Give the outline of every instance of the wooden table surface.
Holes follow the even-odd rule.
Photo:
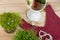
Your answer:
[[[26,12],[28,9],[28,8],[25,3],[25,0],[0,0],[0,14],[4,12],[10,12],[8,11],[13,12],[19,12],[21,14],[22,18],[24,18],[28,23],[28,19],[26,17]],[[60,17],[60,0],[48,0],[49,4],[51,4],[51,5],[56,13],[56,15]],[[4,31],[2,27],[0,25],[0,40],[12,40],[12,35],[13,37],[14,33],[12,34],[8,34]],[[44,16],[44,17],[43,17],[42,18],[39,25],[44,26],[44,24],[45,20],[44,22],[45,18],[45,14],[43,11],[42,17],[43,16]]]

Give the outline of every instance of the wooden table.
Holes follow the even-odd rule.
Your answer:
[[[19,12],[21,14],[22,18],[24,18],[28,23],[28,20],[26,16],[26,12],[28,9],[28,8],[25,3],[25,0],[0,0],[0,14],[4,12],[9,12],[7,11],[14,12]],[[49,4],[51,4],[51,5],[56,13],[56,16],[57,14],[60,18],[60,0],[48,0]],[[14,35],[14,33],[12,34],[8,34],[4,31],[2,27],[0,25],[0,40],[11,40],[13,35]],[[43,26],[44,26],[44,21],[45,23],[44,19],[45,21],[45,12],[43,12],[42,16],[44,16],[40,22],[40,25]]]

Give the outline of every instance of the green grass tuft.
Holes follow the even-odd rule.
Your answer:
[[[16,34],[13,38],[13,40],[39,40],[39,39],[33,31],[31,29],[30,31],[26,30],[22,31],[23,30],[18,30],[18,32]]]
[[[4,29],[9,31],[14,30],[14,28],[18,26],[20,23],[21,25],[21,19],[20,15],[17,14],[19,13],[13,12],[4,12],[4,13],[0,15],[0,24]]]

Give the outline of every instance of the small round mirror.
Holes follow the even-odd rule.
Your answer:
[[[41,11],[44,10],[45,6],[46,8],[47,0],[26,0],[26,3],[28,7],[30,10],[27,11],[27,15],[28,19],[32,22],[36,22],[40,20],[41,18]]]

